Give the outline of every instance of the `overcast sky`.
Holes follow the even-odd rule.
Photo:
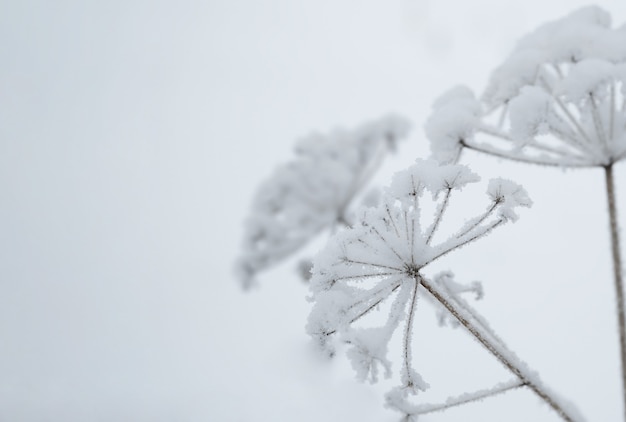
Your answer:
[[[294,140],[315,130],[325,132],[339,126],[350,127],[392,111],[412,119],[415,131],[396,157],[388,161],[377,182],[385,184],[392,173],[429,153],[421,128],[435,97],[460,82],[480,92],[493,68],[508,54],[517,38],[547,20],[556,18],[586,3],[574,0],[521,2],[440,0],[194,1],[5,1],[0,4],[0,421],[395,421],[398,416],[383,408],[382,393],[391,385],[360,385],[342,356],[329,363],[316,354],[303,330],[308,310],[306,287],[293,276],[293,261],[260,276],[261,289],[243,294],[231,274],[248,208],[257,185],[280,163],[289,160]],[[524,184],[536,204],[516,223],[441,263],[465,280],[482,279],[486,290],[484,302],[477,305],[510,344],[555,389],[572,400],[591,421],[617,421],[621,414],[617,348],[605,202],[600,171],[565,172],[514,165],[468,153],[463,159],[485,178],[503,175]],[[432,387],[428,401],[508,380],[510,376],[461,331],[437,328],[433,311],[424,306],[417,325],[416,366]],[[529,392],[520,391],[442,414],[424,417],[424,421],[492,420],[549,422],[559,420]],[[626,3],[617,0],[600,2],[619,25],[626,20]],[[625,169],[617,168],[619,207],[626,210]]]

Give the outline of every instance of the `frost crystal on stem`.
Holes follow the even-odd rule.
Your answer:
[[[487,194],[490,201],[484,212],[470,219],[447,239],[437,241],[437,232],[445,215],[452,193],[480,179],[466,167],[459,165],[440,165],[433,161],[418,160],[416,164],[395,176],[378,206],[362,210],[360,222],[337,234],[315,260],[311,282],[312,299],[315,303],[306,330],[324,346],[332,350],[331,336],[338,336],[351,345],[348,355],[360,379],[377,380],[379,364],[390,376],[390,364],[386,355],[388,343],[395,331],[403,324],[402,367],[400,371],[401,384],[389,396],[388,405],[410,416],[432,407],[415,407],[406,401],[408,396],[429,387],[413,366],[412,350],[415,312],[423,295],[438,303],[508,369],[518,378],[513,383],[497,387],[491,393],[479,392],[465,401],[481,398],[520,386],[527,386],[541,397],[566,421],[582,420],[570,414],[565,408],[516,357],[458,294],[463,288],[453,281],[450,272],[431,278],[424,272],[430,263],[488,234],[497,227],[516,218],[515,208],[531,206],[531,202],[523,188],[509,180],[497,179],[490,181]],[[386,322],[381,326],[355,329],[354,324],[364,325],[365,316],[371,313],[383,302],[394,295]],[[428,219],[421,216],[421,204],[428,200],[434,201],[436,212],[429,224],[424,224]]]
[[[278,168],[271,177],[260,186],[253,202],[251,212],[245,226],[242,254],[235,265],[241,284],[247,288],[254,284],[257,273],[281,261],[295,252],[321,231],[334,225],[349,224],[348,208],[354,198],[365,186],[388,152],[395,150],[398,142],[407,136],[410,126],[406,119],[392,115],[364,125],[351,131],[339,130],[328,135],[315,134],[301,140],[295,147],[296,158],[291,162]]]

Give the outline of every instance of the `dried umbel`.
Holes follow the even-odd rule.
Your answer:
[[[257,273],[281,261],[298,250],[321,231],[336,224],[346,224],[348,209],[353,199],[364,187],[377,169],[387,153],[395,150],[398,142],[407,136],[410,126],[407,120],[397,116],[388,116],[350,131],[337,131],[328,135],[312,135],[300,141],[295,148],[296,156],[293,161],[278,168],[268,180],[261,184],[254,199],[250,215],[246,222],[242,252],[237,264],[237,270],[242,286],[247,287],[253,284]]]
[[[387,395],[388,406],[410,417],[470,401],[453,399],[445,405],[411,405],[407,397],[429,387],[414,368],[412,360],[413,324],[419,296],[429,297],[463,326],[515,375],[516,379],[472,396],[474,400],[526,385],[545,400],[566,420],[578,420],[550,395],[527,367],[510,352],[499,338],[459,295],[463,291],[476,289],[466,288],[453,281],[451,273],[428,276],[428,264],[488,234],[505,222],[517,220],[516,208],[531,206],[531,201],[523,188],[511,181],[500,179],[490,181],[487,191],[489,202],[484,212],[469,219],[450,236],[440,240],[440,228],[453,193],[479,180],[477,175],[462,165],[440,165],[434,161],[419,161],[410,168],[396,175],[378,206],[361,210],[359,222],[334,236],[315,260],[311,282],[312,299],[315,303],[307,325],[307,332],[332,353],[332,338],[336,337],[350,344],[348,355],[359,379],[377,382],[381,371],[387,377],[391,377],[391,362],[387,355],[388,345],[395,331],[403,325],[402,368],[400,372],[400,385]],[[366,320],[384,301],[391,301],[384,325],[369,326]],[[434,201],[435,212],[430,220],[421,214],[425,201]]]
[[[479,101],[469,88],[457,87],[442,96],[433,106],[433,112],[426,126],[427,135],[431,141],[434,157],[443,162],[454,162],[463,147],[518,161],[565,167],[605,167],[626,158],[626,27],[612,29],[609,14],[598,7],[586,7],[556,21],[545,24],[519,41],[514,51],[492,74],[487,87]]]
[[[315,306],[307,328],[309,333],[322,339],[333,333],[354,335],[351,324],[372,310],[379,303],[395,292],[399,298],[389,321],[388,338],[406,313],[408,302],[416,300],[413,291],[421,278],[427,277],[424,272],[428,264],[461,247],[486,235],[501,224],[517,218],[515,208],[532,204],[523,188],[512,182],[501,179],[493,179],[488,186],[489,205],[483,213],[468,220],[449,238],[436,242],[436,234],[444,218],[452,193],[461,189],[469,183],[477,182],[480,178],[463,165],[440,165],[433,161],[420,160],[408,170],[397,174],[378,206],[362,209],[360,221],[353,226],[335,235],[324,250],[315,258],[311,283]],[[431,222],[425,227],[420,205],[429,200],[436,201],[436,210]]]

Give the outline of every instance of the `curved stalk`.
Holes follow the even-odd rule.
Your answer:
[[[609,212],[611,243],[616,301],[619,332],[620,350],[622,377],[622,389],[624,409],[624,420],[626,420],[626,316],[624,308],[624,291],[622,265],[620,253],[620,244],[615,189],[613,170],[612,164],[604,167],[605,173],[606,189]]]

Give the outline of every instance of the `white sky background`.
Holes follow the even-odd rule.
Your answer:
[[[261,289],[245,295],[239,290],[231,271],[242,233],[242,225],[256,186],[279,163],[289,159],[294,140],[314,130],[326,131],[338,126],[350,127],[393,110],[406,116],[416,125],[412,136],[378,179],[384,184],[392,172],[429,153],[421,128],[433,100],[448,87],[464,82],[480,93],[490,72],[524,33],[585,3],[571,0],[526,2],[423,0],[366,1],[362,0],[177,2],[11,1],[0,2],[0,326],[0,421],[395,421],[398,415],[382,408],[382,394],[391,384],[380,387],[358,384],[343,356],[328,363],[315,354],[303,330],[307,313],[306,288],[293,277],[293,261],[261,276]],[[574,401],[590,422],[620,420],[617,344],[602,175],[598,172],[565,172],[515,165],[468,153],[463,159],[486,179],[501,175],[522,182],[536,203],[517,222],[441,262],[463,280],[482,279],[487,295],[477,306],[506,340],[552,387]],[[436,328],[432,311],[423,305],[415,337],[416,366],[433,388],[424,399],[435,400],[510,379],[509,375],[461,331]],[[556,417],[529,392],[519,391],[456,410],[425,417],[423,421],[557,421]],[[601,2],[618,23],[626,21],[626,2]],[[626,219],[625,170],[621,165],[617,172],[623,226]]]

